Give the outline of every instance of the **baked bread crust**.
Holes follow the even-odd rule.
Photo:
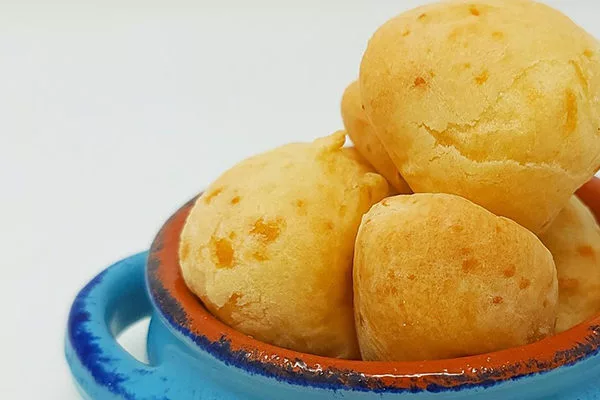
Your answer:
[[[388,183],[353,148],[343,148],[345,132],[338,133],[311,143],[289,144],[241,162],[220,176],[196,202],[188,217],[182,233],[179,252],[181,269],[186,284],[215,316],[231,327],[265,342],[303,352],[339,358],[358,358],[359,354],[354,325],[352,298],[352,260],[355,237],[362,215],[375,203],[389,194]]]
[[[554,333],[558,295],[556,270],[551,254],[534,234],[511,220],[496,216],[483,208],[461,197],[447,194],[413,194],[388,198],[375,205],[363,218],[357,237],[354,262],[354,297],[356,325],[361,354],[364,360],[409,361],[452,358],[489,352],[531,343]]]
[[[545,5],[524,0],[481,0],[473,2],[455,0],[421,7],[402,14],[384,24],[372,37],[363,58],[360,71],[360,91],[366,112],[385,148],[404,178],[415,192],[445,192],[463,196],[495,213],[512,219],[536,233],[542,232],[568,201],[571,195],[597,171],[600,164],[600,63],[598,42],[564,15]]]

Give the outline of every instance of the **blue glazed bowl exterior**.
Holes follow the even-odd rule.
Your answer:
[[[319,386],[309,381],[292,383],[286,380],[249,370],[246,366],[223,361],[209,351],[203,349],[186,334],[175,330],[159,313],[153,313],[149,330],[147,346],[150,366],[137,361],[117,344],[114,337],[126,326],[153,311],[144,280],[144,275],[147,253],[141,253],[117,263],[92,280],[79,294],[73,305],[69,320],[66,342],[66,356],[77,385],[85,399],[154,399],[158,400],[219,399],[225,400],[234,399],[424,399],[432,398],[443,399],[469,398],[476,399],[600,399],[600,359],[596,353],[573,365],[563,366],[548,372],[505,381],[490,386],[482,385],[457,390],[412,392],[408,391],[386,392]]]

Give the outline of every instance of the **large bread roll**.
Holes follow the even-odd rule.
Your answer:
[[[354,149],[343,148],[346,134],[339,132],[313,143],[290,144],[243,161],[219,177],[195,203],[182,232],[179,253],[183,276],[187,285],[214,315],[233,328],[266,342],[299,351],[332,357],[355,358],[359,356],[353,317],[352,292],[352,261],[355,236],[362,216],[372,205],[388,194],[388,184],[382,176],[374,172]]]
[[[558,296],[556,271],[551,254],[534,234],[511,220],[499,217],[463,198],[447,194],[415,194],[388,198],[376,205],[364,216],[357,237],[354,262],[354,296],[356,325],[361,353],[364,360],[409,361],[450,358],[479,354],[531,343],[554,333]]]
[[[402,177],[372,128],[363,109],[357,80],[348,86],[343,94],[341,106],[341,112],[345,128],[356,148],[363,156],[380,174],[384,176],[393,187],[400,194],[405,194],[413,192]]]
[[[499,215],[507,216],[536,233],[542,232],[568,201],[571,195],[598,170],[600,162],[600,58],[598,42],[564,15],[548,6],[525,0],[481,0],[477,1],[452,1],[424,6],[402,14],[383,25],[373,36],[363,57],[360,73],[361,96],[368,116],[388,153],[414,192],[441,192],[461,195]]]
[[[559,301],[556,331],[561,332],[587,319],[600,312],[600,229],[594,217],[587,208],[576,196],[572,196],[568,204],[559,214],[544,234],[539,237],[553,255],[557,270],[559,290]]]

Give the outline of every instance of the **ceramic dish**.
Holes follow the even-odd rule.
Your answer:
[[[187,203],[166,222],[154,241],[150,250],[120,261],[97,276],[78,294],[72,306],[66,339],[66,356],[77,386],[84,397],[92,399],[170,399],[177,400],[200,399],[425,399],[429,398],[444,399],[466,398],[481,399],[600,399],[600,355],[600,317],[594,318],[558,335],[529,345],[492,353],[455,359],[418,362],[369,362],[340,360],[300,353],[259,342],[226,326],[211,315],[185,285],[179,270],[177,250],[180,232],[193,202]],[[149,365],[139,362],[120,347],[114,338],[122,329],[146,315],[152,315],[147,342]],[[600,214],[600,180],[594,178],[580,190],[579,195],[599,218]]]

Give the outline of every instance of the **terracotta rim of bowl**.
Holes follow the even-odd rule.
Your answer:
[[[291,383],[334,389],[349,389],[380,392],[411,392],[456,390],[469,387],[487,387],[508,379],[513,379],[551,370],[560,366],[572,364],[597,353],[600,347],[600,315],[557,335],[532,344],[491,353],[460,358],[417,362],[371,362],[335,359],[297,352],[260,342],[229,327],[213,317],[187,288],[180,273],[178,255],[179,235],[194,201],[192,200],[179,209],[165,224],[152,244],[147,269],[147,284],[155,308],[170,325],[200,347],[225,363]],[[594,178],[577,192],[598,218],[600,214],[600,179]]]

